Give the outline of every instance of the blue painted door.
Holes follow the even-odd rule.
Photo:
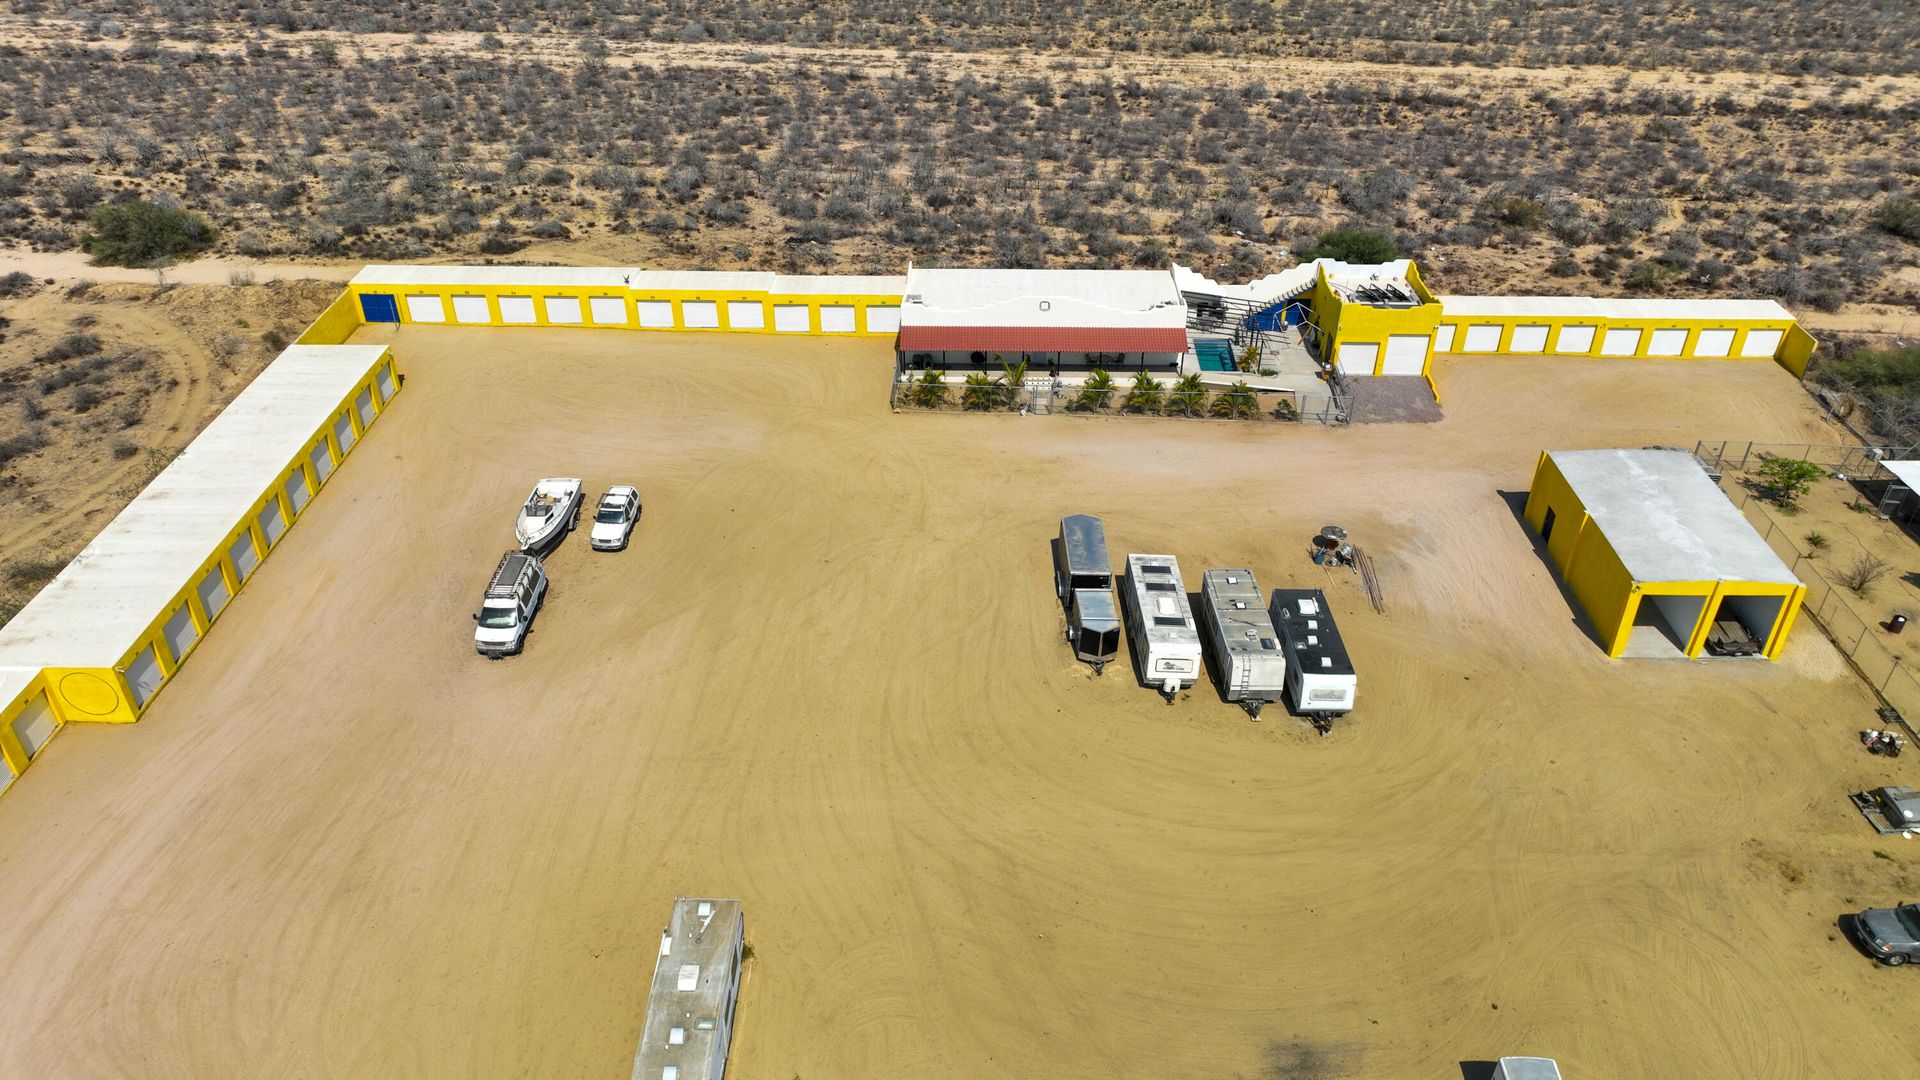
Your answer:
[[[395,323],[399,322],[399,317],[396,297],[390,294],[367,293],[360,296],[363,318],[367,322],[384,322]]]

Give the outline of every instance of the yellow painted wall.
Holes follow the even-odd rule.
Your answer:
[[[1385,365],[1388,339],[1396,335],[1433,335],[1441,314],[1441,308],[1420,280],[1416,269],[1409,267],[1409,282],[1425,302],[1418,307],[1387,309],[1343,301],[1332,287],[1325,267],[1321,266],[1312,295],[1311,306],[1316,324],[1327,341],[1323,355],[1329,364],[1333,364],[1344,344],[1375,344],[1377,349],[1373,371],[1352,374],[1378,374]],[[1431,339],[1419,374],[1429,377],[1433,350]]]
[[[1777,359],[1780,364],[1797,377],[1804,377],[1811,359],[1818,347],[1818,342],[1811,334],[1796,324],[1789,330]]]
[[[295,341],[299,344],[331,345],[344,343],[362,322],[357,297],[348,290],[342,292]]]
[[[17,779],[30,765],[27,753],[13,731],[14,722],[31,702],[46,693],[46,672],[36,674],[12,699],[0,704],[0,758]],[[64,722],[58,707],[50,709],[57,724],[53,735],[57,735]],[[49,736],[49,745],[53,736]]]

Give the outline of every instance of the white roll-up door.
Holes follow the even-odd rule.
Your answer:
[[[775,332],[800,333],[807,333],[812,331],[811,313],[807,305],[784,304],[786,305],[774,305]]]
[[[187,655],[199,638],[199,630],[192,616],[190,605],[183,603],[169,618],[163,627],[163,635],[171,654],[177,662]]]
[[[545,297],[544,306],[548,323],[560,325],[579,325],[583,322],[582,308],[579,299],[574,297]]]
[[[740,329],[762,329],[765,325],[765,305],[757,301],[728,301],[727,306],[727,320],[729,328]]]
[[[0,793],[4,792],[11,784],[17,778],[10,761],[0,756]]]
[[[14,719],[11,726],[14,734],[21,744],[29,759],[34,758],[52,736],[58,725],[45,692],[35,695]]]
[[[228,559],[234,566],[238,580],[243,584],[259,563],[259,557],[250,529],[237,536],[227,550]]]
[[[1462,351],[1468,353],[1489,353],[1498,351],[1502,328],[1498,325],[1471,325],[1466,328]]]
[[[870,305],[865,308],[866,318],[866,332],[872,334],[897,332],[899,328],[899,307],[891,305]]]
[[[257,516],[257,521],[261,533],[269,550],[285,531],[286,524],[278,498],[270,498]]]
[[[446,319],[442,298],[436,295],[407,295],[405,299],[409,318],[412,322],[425,323],[444,323]]]
[[[1349,343],[1341,344],[1336,365],[1341,373],[1356,376],[1373,376],[1376,370],[1379,348],[1378,343]]]
[[[354,445],[356,438],[355,432],[348,414],[343,413],[336,417],[332,427],[335,442],[343,456]]]
[[[219,564],[211,567],[196,586],[196,593],[209,619],[216,617],[224,608],[231,597],[224,575]]]
[[[333,460],[326,440],[323,438],[311,448],[308,455],[308,461],[317,483],[323,483],[330,475],[333,469]]]
[[[283,485],[283,491],[293,515],[297,517],[310,500],[311,495],[306,476],[304,467],[297,467],[289,475]]]
[[[1711,329],[1699,331],[1693,355],[1697,357],[1728,357],[1731,353],[1735,332],[1730,329]]]
[[[1584,354],[1592,351],[1596,327],[1589,325],[1566,325],[1559,329],[1554,351],[1561,353],[1577,353]]]
[[[390,402],[397,389],[397,385],[391,361],[382,364],[376,371],[375,378],[375,386],[379,393],[382,404]]]
[[[363,431],[370,427],[377,415],[373,406],[371,389],[364,387],[354,399],[354,408]]]
[[[1545,325],[1521,325],[1513,327],[1508,352],[1516,354],[1536,354],[1545,352],[1550,328]]]
[[[637,302],[638,325],[643,328],[660,329],[672,329],[674,325],[673,306],[671,301],[655,300],[643,300]]]
[[[1445,353],[1453,351],[1456,331],[1456,327],[1449,324],[1438,325],[1434,337],[1434,351]]]
[[[1381,375],[1421,375],[1425,371],[1430,338],[1424,335],[1391,335],[1388,340],[1384,361],[1381,370]]]
[[[1643,331],[1636,329],[1610,329],[1605,332],[1601,347],[1601,355],[1614,357],[1633,356],[1638,352]]]
[[[719,317],[718,302],[712,301],[689,300],[681,303],[683,325],[687,328],[698,328],[702,329],[719,327]]]
[[[594,297],[589,300],[590,315],[594,324],[602,326],[624,326],[629,324],[629,318],[625,300],[618,297]]]
[[[504,296],[497,297],[502,323],[519,325],[533,324],[537,321],[533,298],[529,296]]]
[[[1772,357],[1776,354],[1785,333],[1780,330],[1750,330],[1741,345],[1741,356],[1751,358]]]
[[[490,324],[492,319],[486,297],[477,295],[457,295],[452,298],[455,322],[467,323]]]
[[[130,662],[125,674],[136,705],[143,707],[164,681],[164,675],[156,659],[154,646],[150,645]]]
[[[1684,355],[1685,347],[1688,331],[1684,329],[1663,328],[1651,331],[1647,353],[1650,357],[1678,357]]]
[[[852,333],[856,331],[856,308],[849,305],[823,305],[820,309],[820,327],[822,333]]]

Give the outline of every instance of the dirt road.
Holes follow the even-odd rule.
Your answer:
[[[729,1075],[751,1080],[846,1077],[1460,1076],[1458,1063],[1520,1052],[1556,1055],[1570,1077],[1898,1076],[1920,1052],[1900,1002],[1911,973],[1877,970],[1837,936],[1837,914],[1914,894],[1920,844],[1869,836],[1842,797],[1879,773],[1849,737],[1872,704],[1811,625],[1778,663],[1608,662],[1582,629],[1514,513],[1540,448],[1688,442],[1736,423],[1757,437],[1812,438],[1821,429],[1804,392],[1772,364],[1462,360],[1442,366],[1448,417],[1437,424],[1332,430],[1169,421],[889,415],[883,344],[410,327],[397,332],[408,387],[138,726],[70,729],[1,802],[1,1075],[47,1077],[625,1076],[634,1049],[660,921],[675,893],[744,897],[752,947]],[[1103,514],[1116,549],[1175,552],[1192,586],[1205,566],[1251,566],[1265,585],[1325,584],[1361,671],[1360,712],[1325,741],[1273,711],[1257,725],[1204,689],[1168,707],[1117,668],[1096,679],[1068,658],[1048,577],[1048,540],[1063,512]],[[647,508],[629,552],[594,556],[576,535],[550,561],[555,591],[523,657],[491,664],[472,655],[468,614],[531,478],[558,473],[640,485]],[[1354,581],[1309,566],[1304,541],[1325,522],[1344,523],[1379,561],[1389,613],[1370,613]]]

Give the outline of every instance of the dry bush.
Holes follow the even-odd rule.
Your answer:
[[[1890,565],[1875,555],[1863,552],[1843,567],[1830,573],[1835,581],[1858,596],[1865,597],[1871,587],[1891,569]]]

